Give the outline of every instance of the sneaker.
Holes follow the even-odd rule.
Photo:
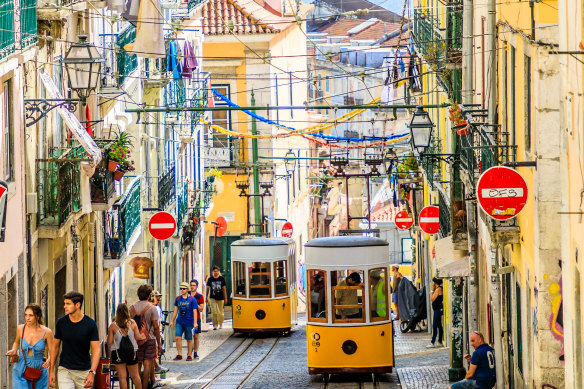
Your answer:
[[[434,348],[437,346],[433,343],[429,343],[426,347],[427,348]]]
[[[191,355],[187,356],[186,361],[192,361],[193,360],[191,356],[189,356]]]
[[[199,359],[199,357],[197,353],[198,352],[194,352],[193,354],[193,358],[195,359]]]
[[[160,365],[159,368],[160,372],[164,372],[165,373],[169,371],[169,368],[165,367]]]
[[[444,348],[444,344],[442,342],[438,342],[436,346],[438,348]]]
[[[213,327],[213,330],[217,330],[217,327]]]
[[[175,361],[182,360],[182,355],[177,355],[173,360]]]
[[[156,381],[153,385],[152,383],[152,387],[153,389],[155,388],[159,388],[165,386],[163,385],[165,384],[160,381]]]
[[[219,327],[219,329],[222,329],[222,324],[220,324]]]

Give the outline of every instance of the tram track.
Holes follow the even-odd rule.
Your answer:
[[[321,385],[321,389],[333,389],[352,388],[356,387],[360,389],[380,389],[380,383],[378,375],[374,373],[371,373],[371,380],[364,378],[369,375],[362,375],[357,382],[353,381],[333,382],[331,379],[332,374],[327,374],[323,375],[323,384]]]
[[[268,356],[272,354],[280,340],[280,336],[273,338],[244,338],[233,351],[214,366],[199,376],[194,383],[189,389],[211,389],[215,387],[226,388],[241,388],[246,384]],[[201,387],[196,384],[204,383]]]

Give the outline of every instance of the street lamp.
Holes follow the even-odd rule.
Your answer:
[[[100,79],[100,75],[101,65],[105,60],[99,53],[96,47],[88,42],[86,35],[78,35],[79,42],[72,44],[63,60],[67,73],[70,88],[77,93],[82,102],[88,97],[91,91],[95,90]]]
[[[294,152],[290,149],[289,149],[284,158],[284,163],[286,171],[288,177],[292,175],[292,174],[295,170],[296,164],[296,156]]]
[[[412,117],[410,124],[408,126],[411,133],[411,139],[412,149],[422,155],[430,145],[431,138],[433,127],[435,127],[429,115],[422,107],[418,106]]]
[[[383,162],[386,174],[388,175],[388,179],[391,179],[391,176],[394,166],[396,166],[398,162],[398,157],[394,149],[388,149],[385,154],[383,160]]]

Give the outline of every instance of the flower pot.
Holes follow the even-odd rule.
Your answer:
[[[463,126],[465,127],[459,128],[457,130],[457,134],[461,136],[465,136],[468,135],[468,126]]]
[[[120,181],[121,179],[125,174],[126,173],[119,170],[118,170],[114,172],[114,178],[116,181]]]
[[[209,177],[209,182],[212,183],[215,181],[215,176],[209,176],[208,179]]]
[[[112,172],[115,172],[117,169],[119,165],[118,162],[111,160],[109,160],[108,165],[108,170]]]

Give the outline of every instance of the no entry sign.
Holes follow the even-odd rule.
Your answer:
[[[291,238],[293,233],[293,227],[292,223],[288,222],[285,222],[282,228],[282,237],[284,237]]]
[[[492,218],[499,220],[504,220],[512,218],[518,215],[524,207],[527,201],[528,191],[527,185],[523,177],[516,171],[510,168],[501,166],[497,166],[486,170],[479,178],[477,185],[477,199],[482,209]]]
[[[152,236],[156,239],[161,240],[165,240],[170,238],[174,233],[176,229],[176,222],[174,218],[170,213],[166,212],[158,212],[152,216],[149,222],[149,230]]]
[[[420,211],[419,218],[419,225],[422,230],[426,233],[431,235],[438,233],[439,229],[439,208],[436,206],[427,206]]]
[[[406,230],[410,229],[413,225],[414,221],[413,217],[408,214],[407,211],[403,210],[405,211],[400,211],[396,216],[394,221],[397,228],[402,230]]]

